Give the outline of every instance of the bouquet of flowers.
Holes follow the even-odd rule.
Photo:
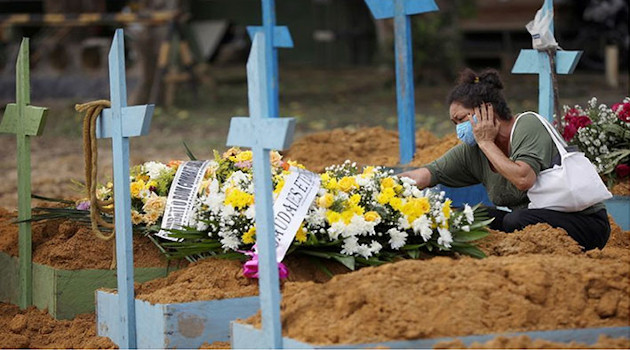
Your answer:
[[[578,146],[597,168],[598,172],[605,178],[607,178],[609,187],[616,181],[621,181],[630,177],[630,97],[626,97],[621,103],[617,103],[610,107],[604,104],[599,104],[594,96],[587,104],[586,109],[578,105],[572,107],[564,106],[565,113],[562,126],[563,136],[567,142]]]

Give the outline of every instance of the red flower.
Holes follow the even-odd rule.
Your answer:
[[[580,111],[574,108],[570,108],[567,112],[564,117],[565,123],[565,127],[563,132],[563,136],[567,142],[573,139],[574,135],[576,134],[579,129],[591,124],[592,122],[589,117],[584,115],[580,114]]]
[[[630,122],[630,103],[617,103],[612,106],[612,110],[616,113],[619,119],[625,122]]]
[[[616,166],[615,170],[617,177],[621,179],[630,175],[630,165],[626,164],[620,164]]]

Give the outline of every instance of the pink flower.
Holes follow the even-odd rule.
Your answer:
[[[259,278],[258,269],[258,255],[256,251],[252,250],[253,251],[239,251],[251,257],[251,260],[244,263],[243,268],[243,276],[250,278]],[[288,268],[281,261],[278,265],[279,279],[286,279],[289,274]]]
[[[612,110],[616,113],[619,119],[625,122],[630,122],[630,103],[617,103],[612,106]]]
[[[616,166],[615,171],[618,178],[624,178],[630,175],[630,165],[626,164],[620,164]]]
[[[78,204],[76,207],[77,210],[82,210],[89,211],[90,209],[91,204],[90,201],[83,201],[79,203]]]

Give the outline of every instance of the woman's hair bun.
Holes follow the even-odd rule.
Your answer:
[[[478,84],[478,83],[490,85],[492,87],[499,90],[503,89],[503,84],[500,78],[498,71],[494,69],[484,69],[481,73],[477,73],[469,68],[465,68],[460,74],[457,83],[458,85],[465,84]]]

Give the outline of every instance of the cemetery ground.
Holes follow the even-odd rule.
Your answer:
[[[303,281],[323,282],[322,275],[295,261],[293,270],[304,270],[304,276],[295,275],[283,284],[283,321],[285,334],[301,341],[327,344],[466,335],[518,330],[629,326],[630,232],[614,227],[610,243],[604,250],[585,254],[567,237],[545,225],[537,225],[510,236],[493,233],[480,247],[490,256],[486,260],[437,258],[425,261],[398,263],[339,276],[325,285]],[[395,84],[392,71],[363,68],[340,70],[285,67],[280,70],[280,115],[297,118],[295,141],[311,133],[341,128],[358,131],[379,126],[392,131],[397,130]],[[212,157],[212,149],[223,151],[231,116],[248,116],[245,68],[227,67],[213,72],[217,80],[216,87],[201,86],[196,99],[186,85],[179,86],[175,107],[156,109],[149,136],[130,139],[131,164],[187,158],[183,141],[199,159]],[[32,139],[32,193],[50,197],[82,198],[79,187],[70,180],[83,181],[83,156],[81,136],[81,116],[73,110],[74,104],[86,102],[68,99],[32,102],[50,108],[43,136]],[[56,321],[37,310],[20,311],[14,305],[0,304],[1,347],[113,347],[113,342],[95,336],[94,314],[83,315],[71,321]],[[255,282],[238,276],[238,264],[217,267],[206,261],[170,278],[136,288],[150,299],[163,301],[174,294],[179,282],[212,283],[201,277],[211,270],[227,291],[238,290],[248,296],[256,293]],[[608,105],[628,96],[628,76],[625,72],[618,88],[607,87],[600,73],[579,73],[569,76],[559,76],[561,105],[585,104],[593,95]],[[439,138],[455,133],[444,102],[451,83],[416,86],[416,125]],[[0,135],[0,204],[2,216],[16,208],[15,137]],[[537,76],[504,75],[507,98],[514,113],[537,109]],[[80,244],[69,240],[76,228],[51,225],[34,231],[34,239],[64,242],[79,256]],[[99,143],[99,177],[103,183],[111,177],[111,143],[102,139]],[[601,339],[598,348],[629,347],[629,342]],[[176,293],[180,302],[204,298],[202,294]],[[336,146],[360,147],[361,136],[351,141],[339,139]],[[160,256],[135,251],[149,264],[159,263]],[[370,129],[363,140],[378,138],[380,130]],[[90,243],[87,234],[82,242],[86,246],[106,246],[105,242]],[[508,341],[497,340],[488,347],[508,347]],[[312,157],[331,150],[312,147]],[[108,256],[94,263],[103,268],[110,261]],[[524,348],[529,342],[521,339],[510,344]],[[472,322],[478,314],[485,314],[482,324]],[[439,344],[444,347],[463,347],[460,343]],[[430,295],[433,301],[422,303],[422,295]],[[257,324],[260,318],[254,316],[246,322]],[[216,295],[216,290],[208,287],[207,295]],[[550,347],[555,345],[538,342],[538,347]],[[568,292],[583,289],[584,296]],[[5,219],[0,225],[0,231],[8,226]],[[491,300],[495,307],[490,307],[482,300]],[[434,139],[418,138],[418,144]]]

